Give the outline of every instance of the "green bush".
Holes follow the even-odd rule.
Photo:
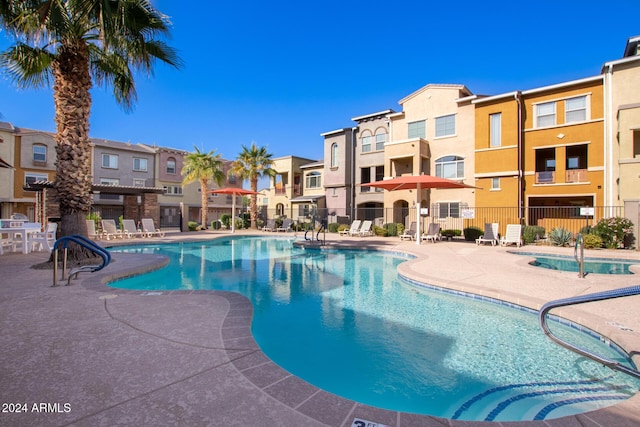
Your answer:
[[[397,236],[398,234],[397,224],[395,223],[385,223],[383,227],[386,231],[386,236]]]
[[[196,231],[198,230],[200,226],[197,222],[193,221],[188,221],[188,227],[189,231]]]
[[[374,224],[372,228],[374,233],[377,236],[383,237],[387,237],[387,229],[375,225]]]
[[[333,233],[337,233],[340,226],[340,224],[338,223],[329,223],[327,227],[329,232]]]
[[[625,236],[631,234],[633,230],[633,224],[631,220],[623,217],[612,217],[608,218],[603,218],[597,223],[592,232],[602,238],[604,247],[614,249],[623,246],[624,248],[625,240]]]
[[[404,224],[400,223],[397,223],[397,236],[400,236],[404,234],[405,228]]]
[[[549,234],[549,239],[553,245],[562,247],[570,245],[573,238],[573,234],[568,230],[561,227],[553,228]]]
[[[350,226],[345,224],[341,224],[343,225],[339,225],[337,229],[337,232],[341,232],[345,230],[349,230],[350,228]]]
[[[224,226],[228,229],[230,228],[231,220],[231,215],[227,214],[222,214],[220,218],[220,220]]]
[[[445,229],[447,230],[442,230],[440,234],[443,236],[450,237],[454,237],[454,236],[458,237],[462,235],[462,231],[457,229]]]
[[[588,249],[601,248],[603,247],[603,241],[601,237],[595,234],[591,233],[583,235],[584,248]]]
[[[474,241],[484,234],[483,230],[477,227],[473,226],[465,228],[464,228],[463,232],[465,240],[468,241]]]
[[[541,239],[545,236],[546,232],[545,227],[527,225],[523,227],[523,240],[525,244],[533,244],[536,240]]]
[[[91,213],[87,215],[86,219],[88,220],[92,220],[94,221],[96,226],[96,230],[99,230],[101,226],[101,221],[102,219],[99,213],[97,212],[91,212]]]

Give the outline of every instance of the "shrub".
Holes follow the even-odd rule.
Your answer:
[[[463,230],[465,240],[468,241],[474,241],[482,235],[485,234],[483,230],[477,227],[473,226],[469,227],[468,227]]]
[[[449,237],[460,236],[462,235],[462,231],[457,229],[445,229],[447,230],[442,230],[440,234],[443,236]]]
[[[386,236],[397,236],[398,234],[397,224],[395,223],[385,223],[383,227],[386,231],[385,237]]]
[[[328,231],[332,233],[337,233],[340,226],[340,224],[338,223],[329,223],[327,229],[328,227]]]
[[[405,228],[404,224],[400,223],[397,223],[397,235],[399,236],[404,234]]]
[[[210,228],[214,230],[219,230],[221,226],[220,221],[216,220],[213,220],[212,219]]]
[[[549,234],[549,238],[553,245],[564,247],[565,246],[569,246],[574,235],[570,231],[560,227],[557,228],[553,228]]]
[[[601,237],[595,234],[591,233],[583,235],[583,237],[584,247],[587,249],[602,248],[603,244],[603,241]]]
[[[545,235],[546,231],[544,227],[536,226],[523,226],[523,240],[525,244],[532,244],[537,240],[543,238]]]
[[[583,235],[592,234],[594,233],[593,227],[589,225],[581,227],[579,233]]]
[[[341,232],[345,230],[349,230],[350,228],[350,226],[345,224],[338,225],[337,232]]]
[[[377,236],[383,237],[387,237],[387,229],[375,225],[374,224],[372,228],[374,233]]]
[[[231,217],[231,215],[227,214],[222,214],[220,218],[220,220],[225,227],[225,228],[229,229],[230,227],[231,221],[230,223]]]
[[[605,247],[614,249],[625,245],[625,236],[632,233],[633,229],[633,224],[631,220],[621,217],[611,217],[609,218],[602,218],[596,225],[593,230],[593,232],[602,238]]]
[[[101,221],[102,219],[99,213],[97,212],[91,212],[91,213],[87,215],[86,219],[88,220],[92,220],[95,222],[96,226],[96,230],[98,230],[101,225]]]
[[[200,227],[198,223],[193,221],[188,221],[188,227],[189,231],[197,231],[199,228]]]

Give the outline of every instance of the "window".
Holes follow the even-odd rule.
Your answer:
[[[576,98],[567,99],[565,102],[565,123],[579,122],[587,120],[586,110],[587,104],[587,96],[574,97]]]
[[[100,184],[105,185],[119,185],[119,179],[115,178],[100,178]]]
[[[321,174],[318,172],[310,172],[306,177],[306,187],[309,188],[319,188],[322,186],[321,181]]]
[[[331,160],[331,167],[334,168],[338,167],[338,144],[334,142],[331,146],[331,154],[330,152]]]
[[[133,186],[138,187],[145,187],[146,182],[145,179],[133,179]]]
[[[362,152],[370,152],[371,150],[371,139],[372,139],[370,135],[366,136],[363,136],[361,141],[362,147]]]
[[[230,184],[235,184],[237,183],[237,179],[236,175],[232,174],[231,174],[227,176],[227,182]]]
[[[455,135],[456,131],[456,115],[454,114],[435,118],[435,137],[440,137],[451,136]]]
[[[166,173],[169,174],[176,174],[176,162],[175,158],[171,157],[167,159],[166,166]]]
[[[363,167],[365,168],[361,168],[361,176],[360,183],[362,184],[360,188],[361,192],[367,192],[371,191],[371,187],[365,185],[363,185],[371,182],[371,169],[368,167]]]
[[[555,102],[547,102],[547,103],[536,104],[536,127],[540,127],[553,126],[556,124],[556,106]]]
[[[376,144],[375,149],[378,150],[384,150],[384,145],[386,141],[386,133],[382,130],[381,130],[376,133],[375,138],[375,142]]]
[[[490,114],[490,147],[497,147],[501,146],[501,113]]]
[[[47,147],[44,145],[33,145],[33,162],[36,163],[46,163],[47,159],[46,157],[47,153]]]
[[[587,144],[581,145],[570,146],[566,147],[566,170],[583,169],[587,169]]]
[[[492,190],[499,190],[500,188],[500,178],[492,178],[492,182],[491,187]]]
[[[133,170],[136,171],[142,171],[146,172],[147,170],[147,159],[145,158],[133,158]]]
[[[102,154],[102,167],[105,168],[117,169],[118,167],[118,155]]]
[[[170,195],[181,195],[182,193],[182,187],[180,186],[166,186],[164,187],[165,191],[165,194]]]
[[[460,202],[441,202],[437,203],[435,209],[431,210],[437,212],[439,218],[448,218],[446,217],[459,218],[460,216]]]
[[[46,174],[26,173],[25,174],[25,185],[29,185],[39,181],[48,181],[48,175]]]
[[[436,176],[449,179],[464,179],[464,158],[457,156],[447,156],[436,160],[435,162],[436,170]]]
[[[408,123],[408,139],[417,138],[426,138],[426,122],[424,120]]]
[[[633,155],[636,159],[640,157],[640,130],[634,130],[633,133]]]

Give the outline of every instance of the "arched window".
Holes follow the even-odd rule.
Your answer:
[[[370,132],[369,131],[365,131],[362,135],[361,140],[361,152],[370,152],[372,149],[371,145],[372,143],[372,137]]]
[[[334,167],[338,167],[338,145],[337,143],[333,143],[331,147],[331,167],[336,168]]]
[[[169,174],[176,174],[176,160],[174,157],[170,157],[167,159],[166,166],[166,173]]]
[[[384,129],[379,129],[376,131],[375,140],[375,150],[384,150],[384,145],[386,141],[386,133]]]
[[[435,161],[436,172],[436,176],[449,179],[464,179],[464,158],[457,156],[446,156],[440,158]]]

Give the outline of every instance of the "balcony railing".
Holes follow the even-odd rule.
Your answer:
[[[587,180],[588,175],[587,173],[587,169],[574,169],[572,170],[568,170],[566,171],[565,182],[569,183],[574,182],[586,182]]]
[[[536,184],[548,184],[555,183],[555,171],[542,171],[540,172],[536,172],[536,176],[535,174],[536,180]]]

